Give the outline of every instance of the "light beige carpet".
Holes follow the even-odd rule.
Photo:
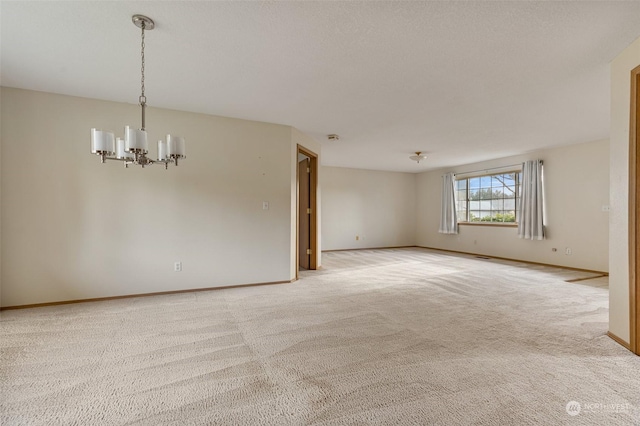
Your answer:
[[[160,296],[1,312],[0,317],[0,425],[237,424],[364,424],[609,425],[640,424],[640,359],[606,337],[608,312],[606,281],[566,283],[589,274],[559,269],[455,255],[421,249],[398,249],[324,253],[324,270],[306,272],[300,281],[290,284]]]

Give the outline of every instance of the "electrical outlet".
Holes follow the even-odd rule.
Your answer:
[[[175,262],[174,265],[174,271],[177,272],[181,272],[182,270],[182,262]]]
[[[565,249],[565,255],[572,255],[572,249],[568,247],[566,248]]]

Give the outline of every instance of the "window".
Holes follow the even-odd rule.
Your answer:
[[[456,204],[458,223],[516,223],[519,215],[519,204],[521,171],[512,171],[502,173],[465,178],[456,178]]]

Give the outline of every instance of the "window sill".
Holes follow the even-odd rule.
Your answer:
[[[458,222],[458,225],[463,226],[481,226],[498,227],[517,228],[519,224],[515,223],[510,223],[488,222]]]

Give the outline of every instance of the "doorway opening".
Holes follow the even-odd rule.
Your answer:
[[[297,168],[297,201],[298,205],[297,224],[297,258],[296,279],[300,270],[317,270],[317,196],[316,192],[317,188],[317,155],[299,145],[298,144],[297,159],[298,163]]]

